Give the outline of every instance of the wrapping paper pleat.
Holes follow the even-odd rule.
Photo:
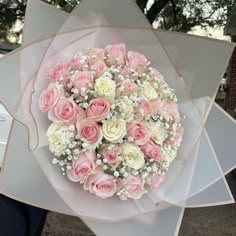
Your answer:
[[[199,194],[189,199],[187,203],[188,207],[200,207],[211,206],[227,204],[234,203],[234,200],[232,195],[226,183],[222,178],[215,183],[210,186]]]
[[[218,158],[221,167],[224,173],[226,174],[230,171],[236,167],[235,143],[236,125],[236,121],[231,117],[220,107],[216,104],[214,104],[210,112],[207,120],[206,125],[207,132],[212,143]],[[216,127],[214,124],[219,124],[216,129]]]
[[[178,232],[183,215],[184,209],[176,207],[171,207],[167,209],[157,212],[150,213],[147,215],[142,215],[133,219],[128,220],[120,222],[116,222],[112,223],[111,222],[104,224],[104,222],[95,221],[87,219],[84,219],[84,222],[95,232],[97,236],[103,236],[112,235],[116,236],[125,235],[133,235],[140,236],[147,235],[151,236],[162,235],[169,236],[178,235]]]

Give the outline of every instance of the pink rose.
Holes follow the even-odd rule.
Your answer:
[[[129,80],[125,80],[124,82],[123,80],[122,86],[123,86],[125,91],[127,94],[128,95],[133,93],[137,93],[139,89],[138,85],[136,83],[132,82]]]
[[[97,64],[101,62],[104,63],[105,51],[104,49],[100,48],[92,48],[94,49],[90,49],[88,53],[89,60],[89,64],[92,65],[93,65]]]
[[[121,75],[125,78],[128,79],[137,80],[138,78],[138,74],[133,71],[132,70],[132,69],[126,66],[121,70],[120,75]]]
[[[100,125],[99,125],[95,122],[87,119],[81,120],[83,121],[78,120],[76,127],[77,127],[78,135],[80,135],[81,139],[86,142],[90,144],[91,144],[90,149],[94,147],[101,141],[102,137],[102,133]]]
[[[56,82],[63,83],[64,78],[63,77],[67,75],[68,75],[68,71],[66,65],[63,63],[59,63],[55,65],[54,68],[52,68],[49,72],[49,78],[50,82]]]
[[[55,106],[58,101],[60,97],[59,87],[55,86],[51,86],[42,92],[39,99],[39,108],[43,111],[47,111],[51,109]]]
[[[151,101],[151,104],[154,114],[158,115],[159,114],[160,116],[161,112],[163,112],[165,108],[164,109],[166,102],[167,104],[167,100],[166,99],[162,99],[158,98],[156,99]]]
[[[135,70],[139,73],[142,73],[146,71],[147,62],[148,62],[145,56],[137,52],[133,51],[129,51],[128,54],[128,60],[129,58],[128,65],[129,67],[134,69]]]
[[[67,175],[70,180],[74,182],[77,182],[84,183],[88,177],[90,175],[95,171],[95,167],[96,167],[95,163],[96,155],[95,151],[91,150],[88,150],[88,151],[80,153],[79,155],[75,156],[77,158],[72,160],[72,169],[71,169],[67,171]]]
[[[150,140],[144,145],[140,146],[141,149],[145,155],[146,156],[159,162],[160,161],[162,160],[162,157],[160,153],[159,148],[152,140]]]
[[[145,126],[145,124],[139,121],[131,121],[133,122],[129,122],[127,126],[127,136],[129,137],[133,137],[134,141],[137,145],[143,145],[147,143],[151,137],[151,133],[149,129]]]
[[[157,70],[153,68],[151,68],[151,78],[154,77],[158,78],[160,80],[164,80],[164,78],[162,74]]]
[[[141,100],[138,105],[138,106],[135,110],[135,117],[138,118],[142,118],[146,116],[151,115],[153,113],[152,106],[150,102],[146,100]]]
[[[113,45],[108,45],[105,47],[106,59],[106,63],[111,66],[112,65],[118,65],[124,67],[126,63],[126,59],[125,44],[117,44]]]
[[[121,153],[121,148],[117,145],[115,146],[110,150],[106,148],[105,148],[102,150],[102,154],[105,159],[107,159],[107,163],[112,166],[115,167],[121,162],[119,161],[118,157]]]
[[[139,88],[137,84],[133,82],[132,82],[128,79],[123,81],[122,81],[121,85],[124,89],[123,93],[122,91],[121,93],[119,89],[116,90],[116,97],[123,96],[127,96],[138,92],[139,90]]]
[[[180,115],[178,110],[178,106],[176,102],[171,101],[166,103],[165,102],[164,110],[168,116],[170,116],[174,117],[177,122],[181,121],[180,120]]]
[[[156,174],[152,176],[152,178],[151,176],[147,182],[148,185],[152,188],[156,188],[162,183],[166,176],[165,174]]]
[[[119,187],[119,192],[121,189],[121,193],[119,196],[121,200],[127,200],[127,198],[138,199],[140,199],[145,192],[144,185],[144,181],[142,181],[140,177],[137,177],[130,175],[128,177],[122,180],[120,180],[118,185]],[[122,191],[123,190],[125,191]]]
[[[56,106],[49,110],[48,115],[49,120],[50,120],[54,122],[71,124],[75,124],[77,119],[78,110],[78,106],[77,105],[72,99],[68,98],[62,98],[57,102]]]
[[[88,72],[80,72],[76,73],[72,78],[71,81],[74,87],[75,88],[79,90],[80,92],[81,88],[85,88],[87,90],[89,87],[89,83],[92,83],[93,81],[92,75]]]
[[[122,83],[122,87],[123,86],[125,91],[124,93],[128,95],[132,94],[133,93],[137,93],[139,89],[138,85],[135,83],[130,81],[130,80],[126,80]]]
[[[117,191],[117,186],[116,179],[111,175],[106,174],[102,171],[99,169],[97,169],[96,173],[92,175],[91,174],[85,182],[83,186],[85,190],[89,190],[89,192],[98,196],[102,198],[105,198],[113,196]]]
[[[94,72],[94,77],[97,78],[104,74],[104,72],[105,72],[107,68],[106,64],[102,62],[99,62],[90,66],[90,70]]]
[[[94,121],[100,121],[106,117],[110,110],[110,104],[106,99],[100,98],[96,98],[98,99],[91,100],[91,101],[89,105],[86,110],[87,117],[91,120]]]
[[[83,59],[83,55],[82,54],[78,54],[73,57],[75,58],[73,58],[67,63],[66,67],[69,69],[78,70],[82,70],[83,72],[84,67],[88,66],[86,61]]]
[[[180,128],[178,128],[174,137],[174,145],[177,147],[179,147],[182,140],[184,130],[181,126]]]
[[[167,99],[158,99],[160,98],[153,100],[152,99],[151,103],[154,114],[159,114],[159,115],[163,112],[167,112],[165,113],[169,116],[173,116],[176,120],[177,122],[180,121],[180,115],[178,111],[178,107],[177,103],[176,103],[172,101],[167,101]]]

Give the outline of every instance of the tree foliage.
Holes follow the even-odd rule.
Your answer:
[[[56,6],[67,12],[71,12],[75,6],[79,3],[80,0],[42,0],[45,2]]]
[[[196,26],[205,27],[215,27],[222,26],[226,23],[227,17],[236,1],[236,0],[136,0],[136,2],[140,8],[144,13],[151,24],[156,23],[157,27],[162,29],[179,31],[184,32],[188,32]],[[12,29],[17,21],[22,22],[24,21],[24,17],[27,0],[0,0],[0,40],[7,40],[8,36],[13,33]],[[43,0],[43,1],[56,6],[68,12],[69,12],[78,4],[79,0]],[[14,34],[19,37],[21,31],[15,30]]]
[[[153,4],[145,13],[145,9],[141,8],[146,15],[150,23],[152,23],[157,20],[159,28],[167,30],[172,30],[184,32],[187,32],[191,30],[196,26],[205,27],[217,27],[224,26],[227,20],[228,16],[231,12],[232,8],[236,2],[236,0],[154,0]],[[137,0],[137,3],[144,2],[144,0]]]
[[[16,22],[19,21],[23,22],[24,18],[25,11],[26,5],[26,0],[0,0],[0,41],[7,41],[8,39],[9,34],[13,34],[12,29]],[[15,36],[18,36],[22,33],[16,30],[15,33],[14,31]]]

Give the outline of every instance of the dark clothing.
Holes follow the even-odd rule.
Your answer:
[[[7,197],[1,194],[0,195],[0,236],[40,236],[42,230],[46,219],[47,211],[42,209],[31,206],[14,200]]]

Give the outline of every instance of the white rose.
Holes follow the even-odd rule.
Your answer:
[[[133,115],[134,109],[132,101],[127,97],[120,97],[118,100],[117,105],[118,103],[118,108],[121,113],[123,118],[126,119],[128,119],[132,117]]]
[[[121,141],[124,137],[126,134],[126,122],[122,119],[118,119],[114,120],[107,120],[103,122],[102,126],[102,130],[104,138],[108,141],[113,143],[117,143]]]
[[[140,169],[145,163],[144,155],[142,151],[136,146],[132,144],[123,144],[122,147],[122,157],[126,165],[136,170]]]
[[[95,95],[98,97],[100,97],[108,99],[109,101],[113,101],[115,97],[116,83],[108,77],[104,75],[96,79],[94,87],[95,91]]]
[[[152,132],[154,141],[158,144],[162,146],[164,141],[165,141],[168,136],[168,132],[167,130],[162,123],[157,122],[157,123],[152,124],[150,127],[150,128]]]
[[[153,100],[157,98],[158,96],[158,95],[154,87],[152,86],[151,85],[149,82],[145,81],[143,83],[143,93],[148,100]]]
[[[52,123],[49,127],[47,131],[47,133],[49,144],[49,150],[57,156],[59,156],[65,153],[65,151],[70,143],[74,140],[74,132],[70,130],[69,131],[69,126],[64,125],[60,124]]]

